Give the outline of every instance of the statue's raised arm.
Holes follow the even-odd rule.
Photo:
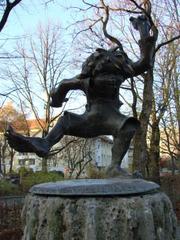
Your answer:
[[[67,101],[66,94],[71,90],[75,90],[80,89],[78,90],[83,90],[83,85],[81,79],[80,80],[79,75],[78,75],[74,77],[69,79],[64,79],[60,82],[59,86],[51,91],[51,99],[50,106],[55,107],[61,107],[63,103]]]
[[[132,63],[132,67],[134,71],[134,76],[136,76],[143,73],[149,69],[150,69],[153,64],[154,58],[154,51],[155,49],[156,37],[154,33],[151,37],[150,32],[150,31],[152,27],[149,20],[147,16],[143,15],[141,15],[136,18],[132,17],[131,16],[130,20],[135,30],[139,31],[140,37],[140,39],[138,43],[140,48],[140,59],[136,62]]]

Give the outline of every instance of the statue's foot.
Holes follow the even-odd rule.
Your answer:
[[[109,178],[119,177],[120,178],[130,178],[132,177],[131,174],[129,174],[126,170],[122,169],[119,165],[112,165],[108,167],[106,171],[106,176]]]
[[[62,105],[62,104],[59,100],[58,88],[55,88],[55,89],[51,91],[50,96],[51,97],[50,104],[51,107],[61,107]]]
[[[22,135],[15,132],[11,126],[9,126],[9,127],[5,134],[6,137],[10,146],[11,147],[17,151],[22,152],[32,152],[36,153],[39,157],[46,157],[50,149],[50,147],[48,143],[45,139],[33,137],[26,137]]]

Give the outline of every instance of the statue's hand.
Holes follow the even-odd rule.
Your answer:
[[[66,102],[70,99],[66,98],[62,98],[58,93],[58,91],[59,90],[55,89],[51,91],[50,96],[50,106],[53,107],[62,107],[63,102]]]
[[[151,27],[151,25],[149,19],[144,15],[139,15],[141,16],[136,17],[138,18],[130,17],[130,20],[134,28],[139,31],[141,39],[143,39],[150,36],[150,32],[149,34]]]

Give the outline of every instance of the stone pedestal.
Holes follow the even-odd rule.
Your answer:
[[[169,198],[163,193],[158,191],[158,185],[142,180],[118,179],[110,179],[106,180],[82,180],[66,181],[54,183],[41,184],[33,187],[30,194],[26,198],[22,214],[24,225],[24,233],[23,240],[122,240],[175,240],[176,224],[176,219]]]

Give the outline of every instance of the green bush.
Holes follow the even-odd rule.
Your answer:
[[[58,173],[51,172],[47,173],[41,172],[36,172],[34,173],[30,173],[27,175],[21,178],[21,188],[23,192],[26,192],[34,185],[47,182],[52,182],[59,181],[63,179],[62,175],[61,175]]]
[[[9,177],[19,177],[19,173],[15,172],[16,171],[12,171],[8,173],[4,176]]]
[[[0,196],[13,195],[19,195],[21,193],[18,187],[19,186],[17,186],[6,180],[0,180]]]

